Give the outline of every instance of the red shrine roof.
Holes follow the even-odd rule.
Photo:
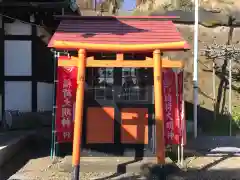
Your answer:
[[[146,45],[156,48],[155,44],[156,45],[170,43],[174,44],[178,43],[178,46],[171,48],[171,46],[167,49],[187,49],[190,47],[178,31],[171,19],[176,17],[160,17],[156,16],[138,17],[134,16],[126,17],[110,17],[106,16],[84,17],[62,17],[63,19],[60,24],[55,33],[52,37],[48,46],[49,47],[62,48],[66,48],[65,44],[71,45],[76,48],[83,48],[87,49],[95,45],[99,48],[95,50],[101,50],[101,46],[108,46],[112,45],[114,46],[118,45],[121,50],[121,46],[142,45]],[[75,42],[81,43],[80,45],[76,46]]]

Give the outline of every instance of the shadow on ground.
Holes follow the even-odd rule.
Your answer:
[[[239,171],[240,169],[233,169],[229,170],[225,169],[218,170],[214,170],[208,169],[212,166],[215,166],[218,162],[214,163],[210,165],[210,164],[203,168],[198,170],[189,168],[188,170],[183,170],[173,165],[163,168],[155,165],[149,168],[145,167],[145,170],[142,171],[140,175],[131,175],[125,176],[121,174],[116,173],[110,176],[102,178],[97,178],[94,180],[106,180],[110,179],[125,180],[134,179],[132,180],[142,179],[151,180],[197,180],[201,179],[206,180],[236,180],[240,179],[240,175]]]
[[[9,162],[2,167],[0,167],[0,180],[7,180],[18,171],[27,164],[29,160],[38,158],[45,157],[49,156],[50,152],[49,153],[50,147],[50,142],[44,139],[37,138],[34,136],[33,136],[27,140],[29,141],[27,142],[25,147],[18,153],[14,156],[13,156]]]
[[[162,167],[154,164],[143,164],[139,170],[139,173],[133,174],[126,173],[126,165],[142,160],[140,159],[136,159],[133,161],[122,164],[119,164],[116,168],[116,172],[110,176],[102,178],[95,178],[95,180],[99,180],[116,179],[120,180],[135,179],[147,179],[151,180],[156,179],[162,180],[166,179],[170,180],[185,179],[194,180],[200,179],[223,180],[235,180],[240,179],[240,168],[236,168],[236,164],[227,164],[221,165],[221,168],[215,168],[220,164],[227,162],[228,158],[233,158],[233,154],[226,154],[228,155],[223,155],[216,160],[206,164],[202,167],[199,163],[199,168],[191,167],[191,162],[186,161],[185,168],[180,168],[174,164],[169,164]],[[49,150],[50,142],[46,140],[33,138],[29,140],[29,145],[13,158],[10,162],[0,169],[0,180],[7,180],[27,163],[31,159],[35,159],[49,156]],[[176,156],[169,154],[167,154],[174,159]],[[14,179],[16,180],[23,180],[24,178]],[[240,161],[240,157],[237,163],[237,165]],[[47,180],[46,178],[43,180]]]

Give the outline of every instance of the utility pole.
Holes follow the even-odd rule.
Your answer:
[[[199,15],[199,1],[197,0],[195,0],[195,16],[194,33],[194,53],[193,76],[193,89],[194,93],[193,97],[194,105],[193,111],[194,110],[193,116],[194,120],[194,138],[197,138],[198,134],[198,33]]]
[[[228,84],[229,88],[229,100],[228,105],[229,121],[229,136],[232,136],[232,58],[229,58],[229,68],[228,66],[229,76]],[[234,28],[232,27],[233,25],[233,21],[234,23],[235,19],[234,17],[230,15],[228,21],[228,25],[230,29],[229,32],[227,45],[231,45],[232,43],[232,37]]]

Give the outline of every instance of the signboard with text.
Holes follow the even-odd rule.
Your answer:
[[[183,71],[174,71],[173,69],[169,68],[163,70],[163,88],[164,120],[164,128],[165,140],[165,144],[181,144],[181,140],[183,136],[183,142],[185,145],[186,141],[185,118],[183,94]]]
[[[56,112],[56,120],[55,124],[56,132],[56,136],[57,142],[61,143],[62,142],[69,142],[73,140],[73,129],[74,123],[73,125],[74,111],[74,106],[73,102],[75,102],[76,90],[77,84],[76,83],[77,68],[75,67],[67,67],[69,68],[62,67],[58,67],[58,81],[57,85],[56,104],[57,107]]]

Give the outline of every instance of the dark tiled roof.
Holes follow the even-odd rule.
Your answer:
[[[49,47],[53,47],[53,41],[68,41],[85,43],[104,44],[155,44],[173,42],[177,42],[184,41],[180,34],[171,20],[164,20],[160,18],[154,17],[141,18],[119,17],[111,17],[95,18],[83,17],[79,19],[66,20],[62,20],[57,30],[53,36],[49,44]]]
[[[70,5],[64,0],[50,0],[52,1],[46,0],[15,0],[9,0],[1,2],[1,0],[0,1],[0,6],[3,7],[42,7],[46,8],[57,7],[67,7]]]

